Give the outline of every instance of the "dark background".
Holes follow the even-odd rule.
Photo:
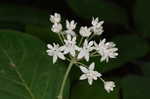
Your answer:
[[[150,5],[150,0],[0,0],[0,30],[7,30],[20,31],[37,37],[42,40],[45,44],[55,42],[55,37],[50,30],[51,23],[49,21],[49,15],[55,12],[59,12],[62,16],[63,20],[67,19],[71,20],[73,19],[78,22],[78,26],[85,25],[90,25],[91,20],[92,16],[97,17],[105,21],[104,26],[104,31],[105,31],[101,37],[106,37],[110,41],[114,41],[119,49],[119,57],[116,59],[112,59],[108,64],[104,63],[98,64],[100,66],[96,68],[104,74],[104,78],[115,81],[117,85],[115,92],[108,94],[100,90],[103,90],[98,88],[96,83],[92,88],[85,84],[88,82],[86,82],[83,84],[78,81],[79,74],[80,74],[78,70],[72,71],[71,81],[71,90],[70,95],[71,99],[142,99],[140,98],[146,99],[150,98],[149,90],[150,86],[149,87],[150,79],[150,14],[149,12],[150,8],[149,3]],[[97,36],[94,40],[100,40]]]

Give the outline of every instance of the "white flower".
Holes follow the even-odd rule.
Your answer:
[[[50,44],[47,45],[48,49],[47,52],[49,56],[53,56],[53,64],[56,63],[58,57],[59,58],[63,60],[65,60],[65,57],[64,54],[62,53],[62,48],[61,47],[60,48],[58,44],[57,45],[55,43],[53,43],[53,46]],[[54,47],[53,47],[54,46]]]
[[[64,31],[64,35],[65,34],[73,36],[76,36],[75,32],[72,30],[68,30]]]
[[[77,22],[76,24],[74,20],[73,19],[70,23],[67,19],[66,21],[66,28],[69,30],[74,30],[76,27]]]
[[[55,24],[55,23],[59,23],[61,21],[61,17],[60,14],[56,13],[53,14],[55,15],[50,15],[50,21]]]
[[[54,25],[53,23],[51,30],[56,33],[58,33],[62,31],[62,25],[59,23],[55,23]]]
[[[107,60],[105,61],[108,62],[109,60],[109,58],[116,58],[117,55],[118,57],[118,53],[116,51],[119,49],[114,47],[117,46],[112,42],[106,42],[106,39],[103,39],[102,42],[101,40],[99,44],[96,44],[96,42],[94,42],[95,48],[97,51],[101,56],[101,61]]]
[[[105,21],[101,21],[99,22],[98,16],[97,18],[94,19],[93,17],[92,21],[92,25],[96,27],[101,27],[104,22]]]
[[[82,66],[80,66],[80,70],[85,74],[83,74],[80,76],[80,80],[83,80],[88,79],[89,86],[90,85],[92,85],[93,81],[93,80],[97,80],[97,78],[102,76],[99,72],[95,71],[94,72],[95,65],[94,61],[93,63],[91,63],[88,69]]]
[[[73,19],[70,23],[67,19],[66,21],[66,27],[67,29],[64,33],[68,35],[75,36],[76,36],[75,32],[73,31],[76,27],[77,22],[76,24]]]
[[[102,26],[104,22],[105,21],[100,21],[100,23],[98,18],[94,19],[93,17],[92,22],[92,24],[91,31],[94,32],[95,35],[101,35],[102,34],[104,30],[103,31],[103,26]]]
[[[111,90],[112,92],[114,87],[115,87],[115,83],[112,81],[107,81],[105,82],[104,83],[104,88],[109,94]]]
[[[64,52],[64,54],[68,54],[69,53],[74,57],[76,53],[75,54],[76,50],[79,50],[79,48],[76,44],[76,37],[71,38],[71,35],[67,35],[67,40],[64,40],[65,44],[62,48]]]
[[[84,57],[86,61],[89,61],[89,56],[90,52],[94,49],[93,45],[93,41],[90,41],[89,44],[87,40],[85,40],[83,46],[83,48],[81,48],[77,58],[80,59]]]
[[[91,34],[91,30],[90,32],[91,29],[86,26],[85,27],[81,27],[79,32],[81,36],[85,37],[89,37]]]

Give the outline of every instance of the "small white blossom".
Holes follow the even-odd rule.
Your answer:
[[[65,57],[64,54],[62,53],[62,48],[61,47],[59,47],[59,44],[56,45],[55,43],[53,43],[53,46],[50,44],[47,45],[48,49],[47,52],[49,56],[53,56],[53,63],[56,63],[57,60],[57,58],[60,58],[60,59],[65,60]],[[54,46],[54,47],[53,47]]]
[[[99,72],[95,71],[94,72],[95,65],[94,61],[93,63],[91,63],[88,69],[82,66],[80,66],[80,70],[85,74],[83,74],[80,76],[80,80],[83,80],[88,79],[89,86],[90,85],[92,85],[93,81],[93,80],[97,80],[97,78],[102,76]]]
[[[79,32],[81,36],[85,37],[89,37],[91,34],[91,30],[90,32],[91,29],[86,26],[85,27],[81,27]]]
[[[56,13],[53,14],[55,15],[50,15],[50,21],[55,24],[55,23],[59,23],[61,21],[61,17],[60,14]]]
[[[100,23],[98,18],[94,19],[93,17],[92,24],[92,28],[91,26],[92,33],[93,31],[95,35],[101,35],[102,34],[104,30],[103,31],[103,26],[102,26],[104,22],[105,21],[100,21]]]
[[[72,30],[67,30],[63,32],[65,33],[63,34],[74,36],[76,36],[76,33]]]
[[[109,94],[112,90],[113,91],[114,86],[115,88],[115,83],[112,81],[108,81],[104,82],[104,88]]]
[[[116,51],[119,49],[114,47],[117,46],[112,42],[106,42],[106,39],[103,39],[102,42],[101,40],[99,44],[96,44],[96,42],[94,42],[95,48],[97,51],[101,56],[101,61],[107,60],[105,61],[108,62],[109,60],[109,58],[116,58],[117,55],[118,57],[118,53]]]
[[[73,19],[70,23],[67,19],[66,21],[66,28],[69,30],[74,30],[76,27],[77,22],[76,24],[74,20]]]
[[[67,19],[66,21],[66,27],[67,29],[64,33],[68,35],[75,36],[77,35],[75,34],[74,30],[76,27],[77,22],[76,24],[73,19],[70,23]]]
[[[76,44],[76,37],[73,37],[72,39],[71,35],[67,35],[67,40],[64,40],[65,44],[62,48],[64,52],[64,54],[68,54],[69,53],[74,57],[76,53],[76,50],[79,50],[79,48]]]
[[[83,44],[83,48],[81,48],[77,58],[79,59],[84,58],[85,58],[86,61],[89,61],[89,57],[90,53],[94,48],[93,45],[93,41],[90,41],[89,44],[87,40],[85,40]]]
[[[56,33],[58,33],[62,31],[62,25],[59,23],[55,23],[54,25],[53,23],[51,30]]]

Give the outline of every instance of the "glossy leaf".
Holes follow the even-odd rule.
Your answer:
[[[60,62],[56,64],[52,64],[52,59],[46,54],[46,50],[45,46],[41,41],[36,38],[32,37],[32,36],[17,32],[12,31],[0,31],[0,98],[5,99],[57,99],[58,92],[60,87],[65,70],[64,66]],[[68,83],[65,92],[65,98],[67,99],[68,98],[68,94],[69,82]]]

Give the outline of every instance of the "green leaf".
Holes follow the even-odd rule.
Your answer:
[[[11,4],[0,4],[0,23],[1,21],[4,22],[15,22],[27,24],[35,24],[46,25],[50,24],[48,22],[49,17],[48,12],[38,9],[34,8],[29,8],[31,7],[26,6]]]
[[[132,61],[144,56],[148,53],[150,48],[149,49],[149,45],[148,42],[143,39],[140,37],[136,35],[119,35],[115,37],[111,40],[116,44],[116,46],[119,50],[118,49],[119,56],[115,59],[110,59],[110,62],[106,63],[107,62],[100,63],[100,57],[97,57],[92,60],[93,61],[97,60],[96,62],[97,66],[100,66],[99,70],[104,72],[107,71],[117,68],[128,62],[132,62]]]
[[[0,29],[8,29],[20,31],[24,31],[24,29],[25,25],[23,23],[13,22],[0,21]]]
[[[63,76],[65,72],[65,68],[61,62],[55,63],[57,64],[52,64],[52,58],[47,55],[45,51],[46,51],[45,45],[39,40],[29,35],[17,32],[12,31],[0,31],[0,98],[5,99],[57,99],[58,92],[62,81]],[[65,96],[65,99],[68,99],[69,83],[68,81],[67,84],[64,96]]]
[[[147,77],[130,76],[125,78],[124,78],[121,83],[122,85],[122,87],[123,99],[145,99],[149,97],[150,97],[149,91],[150,87],[149,85],[150,81],[149,77],[145,78]]]
[[[109,3],[103,0],[67,0],[67,1],[69,5],[75,13],[76,13],[82,17],[90,19],[94,16],[94,17],[98,17],[102,20],[106,21],[107,22],[111,22],[119,24],[126,24],[128,23],[128,19],[126,14],[125,9],[124,9],[113,3]]]
[[[136,25],[137,31],[142,34],[146,37],[150,37],[150,27],[149,29],[150,25],[150,14],[148,14],[148,10],[150,9],[150,5],[149,7],[150,1],[148,0],[136,0],[136,2],[134,10],[134,17]]]
[[[75,85],[73,87],[71,91],[71,99],[119,99],[118,95],[119,90],[118,88],[114,88],[116,89],[112,92],[108,94],[104,89],[103,84],[102,82],[97,82],[96,80],[92,86],[88,85],[88,82],[86,81],[81,81],[79,82]]]

